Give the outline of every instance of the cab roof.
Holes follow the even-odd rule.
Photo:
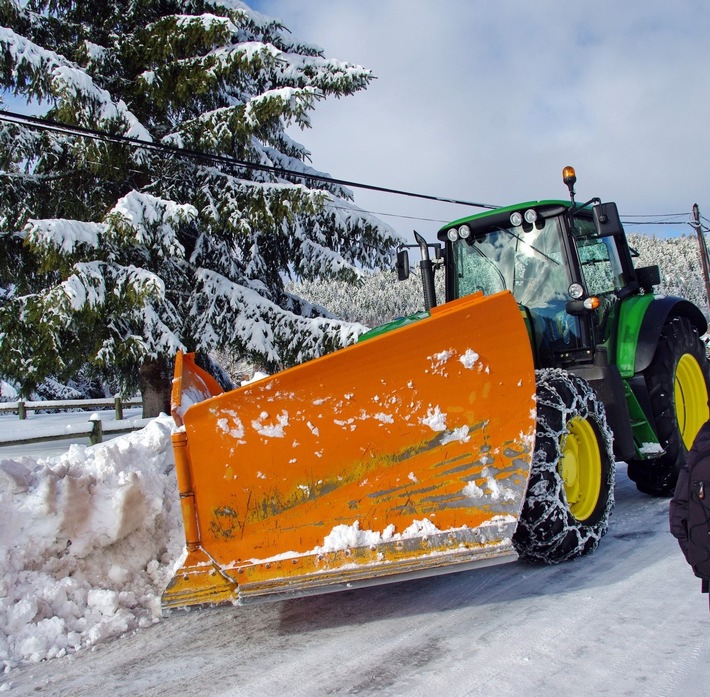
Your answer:
[[[560,200],[544,200],[540,201],[531,201],[514,204],[486,211],[452,221],[443,226],[437,233],[437,237],[441,240],[446,240],[446,234],[448,230],[466,224],[473,228],[493,226],[509,222],[510,214],[517,211],[522,213],[526,210],[532,208],[536,209],[545,208],[563,207],[569,209],[572,205],[570,201]]]

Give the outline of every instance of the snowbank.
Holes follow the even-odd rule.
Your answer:
[[[26,457],[0,461],[0,654],[5,672],[18,664],[62,656],[160,620],[160,595],[171,576],[173,566],[182,551],[183,539],[170,436],[173,420],[163,415],[141,430],[92,447],[74,445],[60,457],[36,460]]]

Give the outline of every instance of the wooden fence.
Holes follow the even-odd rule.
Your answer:
[[[98,413],[93,413],[85,424],[68,424],[43,428],[41,435],[26,436],[19,432],[14,435],[0,437],[0,446],[21,445],[68,439],[89,438],[91,445],[102,442],[105,434],[118,435],[140,429],[147,425],[152,419],[124,419],[123,407],[142,406],[141,398],[127,399],[116,397],[107,399],[85,400],[23,401],[0,403],[0,412],[17,412],[21,420],[27,419],[27,411],[64,411],[74,409],[102,409],[113,408],[115,413],[115,421],[103,422]]]
[[[114,408],[116,420],[123,420],[123,407],[142,406],[142,398],[123,399],[117,396],[113,398],[95,399],[89,399],[37,401],[24,401],[6,402],[0,403],[0,413],[7,412],[17,412],[21,420],[27,419],[27,411],[65,411],[78,408],[85,409],[91,409]]]

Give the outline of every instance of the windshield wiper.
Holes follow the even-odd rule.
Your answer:
[[[556,260],[550,256],[541,251],[508,228],[498,228],[499,230],[507,233],[516,239],[520,242],[528,247],[547,260],[550,261],[556,265],[560,265],[560,262]]]

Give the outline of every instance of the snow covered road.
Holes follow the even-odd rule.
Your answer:
[[[638,494],[621,464],[617,476],[617,503],[608,534],[597,551],[587,558],[553,567],[538,567],[517,563],[429,579],[244,608],[177,611],[151,627],[72,655],[11,670],[1,688],[17,695],[295,695],[537,695],[633,695],[659,697],[706,695],[710,678],[710,615],[707,600],[667,530],[667,502]]]

